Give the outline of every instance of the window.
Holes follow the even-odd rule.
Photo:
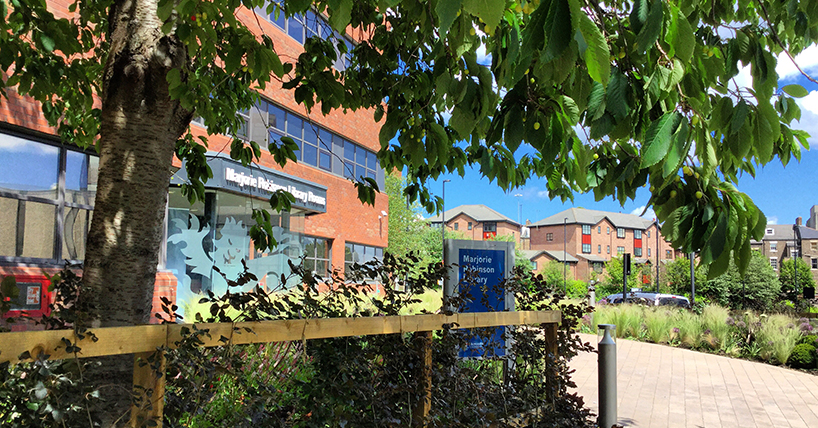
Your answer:
[[[598,226],[597,228],[598,234],[601,234],[601,226]]]
[[[590,235],[591,233],[591,226],[589,225],[582,225],[582,234],[585,235]]]
[[[609,245],[607,245],[607,249],[606,250],[607,254],[611,254],[611,246]]]
[[[245,117],[247,139],[255,141],[263,147],[277,143],[283,135],[291,137],[297,146],[295,153],[297,161],[348,178],[367,177],[378,180],[380,185],[382,174],[378,174],[380,167],[375,153],[319,126],[266,100],[262,99]],[[338,158],[343,158],[343,162],[338,162]]]
[[[345,245],[345,275],[352,273],[351,269],[355,263],[363,264],[383,257],[383,248],[368,246],[360,244],[356,244],[347,242]],[[353,279],[348,277],[347,279]]]
[[[459,230],[459,223],[454,223],[454,229],[455,231]]]
[[[770,260],[770,266],[775,270],[779,269],[778,268],[777,258],[775,257],[771,257]]]
[[[591,244],[582,244],[582,252],[587,254],[590,253],[591,253]]]
[[[88,228],[92,219],[98,172],[99,158],[67,147],[46,144],[27,138],[0,132],[0,260],[19,262],[29,259],[64,260],[84,260]]]
[[[767,228],[765,232],[766,235],[773,235],[774,233],[774,229],[772,228]]]
[[[646,230],[646,237],[649,238],[650,238],[650,230]]]
[[[770,241],[770,251],[773,252],[777,252],[777,243],[776,241],[772,241],[771,243]]]
[[[546,238],[547,241],[553,241],[553,233],[547,233]]]
[[[534,261],[531,262],[532,268],[532,269],[534,272],[538,271],[538,262]]]
[[[672,251],[670,250],[666,250],[666,259],[671,259],[672,257]]]
[[[642,248],[637,248],[639,247],[635,248],[634,249],[634,256],[637,257],[641,257],[642,255]]]
[[[305,15],[299,14],[290,17],[286,17],[279,1],[274,1],[275,6],[273,12],[267,15],[267,5],[261,8],[255,10],[257,14],[279,27],[298,43],[303,44],[307,38],[314,37],[318,37],[322,39],[331,41],[336,47],[336,55],[339,57],[334,66],[337,70],[342,71],[346,69],[350,64],[348,54],[352,48],[352,44],[347,38],[332,30],[327,21],[321,16],[309,10]],[[337,48],[338,43],[344,44],[347,54]]]
[[[473,226],[472,222],[468,222],[467,227],[468,230],[472,230],[473,228]]]
[[[483,231],[486,232],[496,232],[496,222],[484,222]]]
[[[640,230],[634,230],[634,239],[640,239],[642,238],[641,233],[642,235],[642,231]]]
[[[648,248],[647,251],[647,256],[650,257],[651,257],[651,248]]]
[[[800,256],[800,253],[798,249],[794,248],[792,248],[790,254],[791,252],[790,256],[793,258],[796,258]]]
[[[598,254],[601,254],[601,245],[598,245]]]
[[[617,227],[616,231],[617,237],[618,238],[625,238],[625,230],[626,229]]]
[[[610,235],[611,229],[610,231],[610,227],[607,227],[607,234]]]
[[[331,274],[331,241],[322,238],[303,236],[301,240],[303,249],[304,265],[305,270],[312,272],[321,276],[327,276]]]
[[[811,251],[814,252],[818,252],[818,241],[812,241],[810,244]]]
[[[623,246],[618,246],[617,249],[617,255],[621,255],[625,253],[625,247]]]
[[[812,257],[811,262],[812,269],[818,269],[818,258],[813,258]]]

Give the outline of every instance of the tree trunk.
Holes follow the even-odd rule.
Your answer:
[[[184,71],[187,63],[186,50],[173,35],[165,35],[161,30],[162,23],[157,16],[157,0],[117,0],[109,13],[110,24],[109,33],[110,48],[103,79],[99,177],[93,219],[88,237],[83,280],[84,290],[93,304],[102,326],[122,326],[148,323],[150,319],[155,276],[161,242],[163,221],[175,142],[188,127],[192,114],[170,98],[166,77],[169,70],[176,68]],[[133,356],[105,359],[96,379],[107,386],[102,395],[108,401],[103,416],[103,426],[111,426],[129,409],[133,364]],[[120,423],[128,421],[127,415]]]

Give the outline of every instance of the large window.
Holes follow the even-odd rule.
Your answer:
[[[616,231],[617,238],[625,238],[625,229],[623,228],[618,227],[617,226]]]
[[[351,243],[347,242],[345,245],[345,261],[344,272],[347,279],[355,279],[349,277],[352,271],[351,269],[354,264],[363,264],[376,259],[381,259],[383,256],[383,248]]]
[[[590,235],[591,233],[591,226],[589,225],[582,225],[582,234],[585,235]]]
[[[636,247],[638,248],[634,248],[634,256],[637,257],[641,257],[642,255],[642,248]]]
[[[582,244],[582,252],[587,254],[591,253],[591,244]]]
[[[779,269],[778,268],[778,260],[776,257],[772,257],[768,260],[770,260],[770,266],[775,270]]]
[[[634,230],[634,239],[641,239],[642,237],[642,231],[640,230]]]
[[[625,247],[623,246],[618,246],[617,249],[617,255],[621,255],[625,253]]]
[[[308,37],[318,37],[322,39],[332,41],[336,48],[336,53],[338,57],[334,66],[339,71],[345,70],[350,64],[348,54],[341,52],[337,47],[338,43],[343,43],[346,47],[347,53],[351,51],[353,46],[351,42],[345,37],[334,31],[323,17],[309,10],[305,15],[297,14],[293,16],[286,17],[279,1],[275,1],[276,6],[273,9],[272,13],[266,14],[267,7],[256,9],[256,13],[281,28],[286,33],[300,44],[303,44]]]
[[[270,142],[279,140],[283,136],[289,136],[297,145],[296,155],[298,162],[322,169],[347,178],[356,178],[367,177],[377,180],[380,187],[384,189],[383,176],[375,152],[349,141],[340,136],[262,98],[259,103],[246,114],[239,113],[246,121],[246,131],[237,132],[238,137],[254,141],[266,148]]]
[[[303,236],[301,241],[303,249],[304,267],[307,270],[322,276],[327,276],[331,274],[331,244],[329,240],[316,237]]]
[[[773,252],[777,252],[777,241],[774,241],[770,242],[770,251]]]
[[[99,158],[74,149],[42,143],[20,136],[0,133],[0,260],[21,262],[28,259],[41,260],[83,260],[85,256],[85,244],[92,214],[96,188]]]

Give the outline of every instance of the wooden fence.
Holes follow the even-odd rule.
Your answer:
[[[415,420],[424,421],[430,409],[431,397],[431,332],[449,324],[454,328],[472,328],[542,324],[550,352],[557,353],[557,326],[561,319],[561,311],[519,311],[515,312],[464,313],[449,315],[426,315],[311,319],[226,323],[203,323],[194,325],[201,330],[208,330],[209,336],[202,337],[204,347],[289,341],[412,332],[426,332],[417,338],[425,365],[422,370],[427,396],[415,409]],[[182,328],[191,328],[191,324],[166,324],[91,329],[99,341],[93,341],[88,337],[79,340],[71,330],[59,330],[0,333],[0,362],[21,363],[20,356],[36,357],[41,354],[48,354],[50,359],[82,358],[129,354],[134,354],[134,392],[141,395],[142,401],[151,405],[135,406],[131,412],[131,426],[140,426],[140,422],[150,418],[161,421],[163,411],[164,377],[157,377],[151,365],[143,364],[147,359],[155,356],[158,347],[174,348],[176,342],[182,338]],[[82,349],[78,354],[66,353],[66,344],[63,338]],[[150,390],[154,391],[150,398],[144,393]],[[163,367],[164,356],[158,355]]]

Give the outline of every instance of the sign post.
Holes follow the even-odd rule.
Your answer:
[[[500,287],[501,283],[510,276],[514,260],[514,242],[490,241],[447,240],[444,247],[445,258],[449,261],[449,273],[444,284],[444,298],[461,297],[465,300],[461,308],[446,307],[453,311],[458,310],[464,312],[514,311],[514,294]],[[505,327],[498,327],[491,336],[488,344],[478,337],[471,337],[469,347],[459,353],[460,357],[480,357],[485,356],[490,345],[492,352],[488,355],[505,356],[508,346],[504,337]]]

